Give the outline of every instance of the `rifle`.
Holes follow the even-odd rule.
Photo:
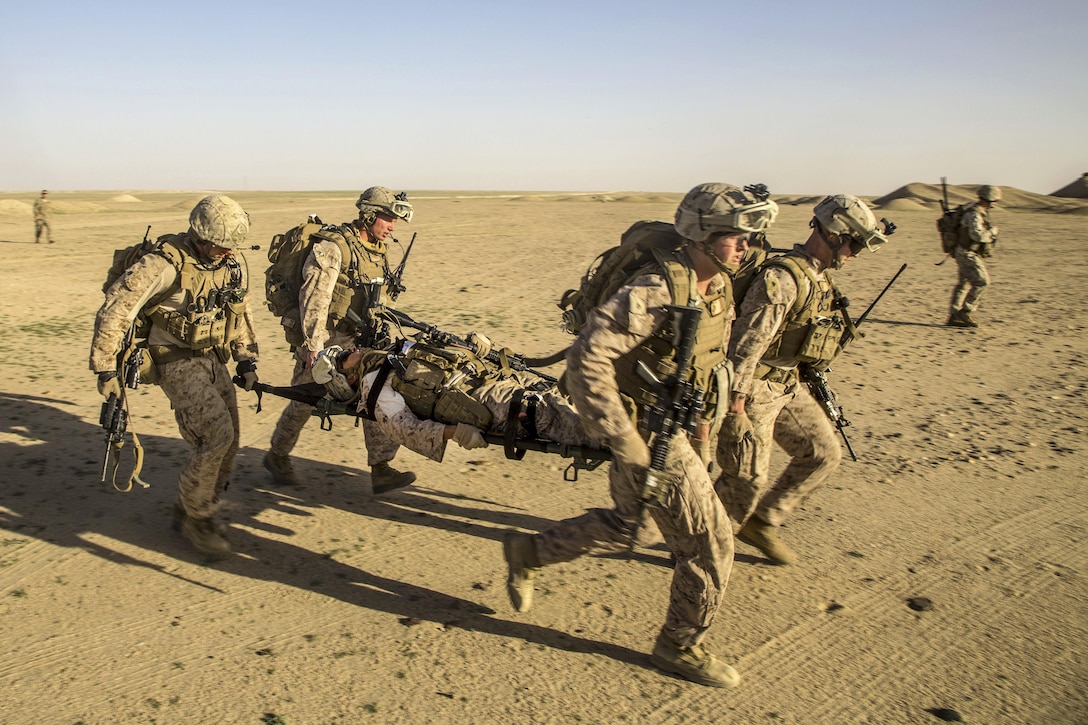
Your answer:
[[[670,305],[666,307],[674,319],[674,346],[676,350],[676,371],[665,381],[659,380],[641,360],[636,367],[636,372],[655,392],[655,402],[644,410],[645,427],[655,435],[650,449],[651,460],[638,495],[638,514],[629,546],[629,554],[635,550],[647,506],[661,506],[670,491],[680,483],[681,475],[666,470],[666,463],[675,435],[681,432],[694,432],[705,403],[703,391],[695,389],[688,376],[702,309],[696,306]]]
[[[464,338],[442,330],[436,326],[415,320],[408,315],[393,308],[385,308],[379,313],[399,326],[417,330],[439,345],[452,345],[471,349],[472,345]],[[520,372],[529,372],[552,384],[558,383],[558,378],[548,375],[528,366],[525,361],[525,355],[513,353],[506,348],[498,350],[491,350],[483,359],[500,366],[507,367]]]
[[[798,367],[800,380],[805,383],[813,397],[821,406],[842,437],[853,461],[858,460],[844,429],[852,424],[846,419],[834,393],[827,382],[825,371],[818,370],[807,364],[801,363]],[[905,262],[856,321],[851,321],[846,309],[850,303],[833,285],[833,295],[838,309],[842,312],[846,327],[840,342],[840,350],[853,340],[862,335],[857,328],[866,320],[877,304],[908,266]]]
[[[402,283],[402,279],[407,261],[415,241],[416,233],[413,233],[412,237],[397,267],[388,273],[387,277],[388,293],[391,300],[395,302],[400,293],[404,292],[406,288]]]

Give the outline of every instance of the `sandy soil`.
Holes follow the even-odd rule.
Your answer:
[[[53,192],[56,245],[33,245],[29,194],[0,194],[0,458],[5,476],[0,488],[0,721],[16,723],[699,722],[867,723],[1082,723],[1088,721],[1088,554],[1085,449],[1088,253],[1084,202],[1018,203],[995,212],[1003,236],[976,332],[943,327],[955,264],[938,266],[933,187],[911,185],[880,200],[900,230],[885,250],[854,261],[838,278],[860,311],[905,261],[909,266],[829,376],[854,425],[849,431],[858,456],[815,493],[783,532],[804,561],[777,568],[740,543],[729,590],[706,644],[732,661],[743,677],[736,691],[711,690],[663,675],[646,661],[666,602],[667,552],[653,549],[623,558],[587,558],[543,571],[533,611],[517,615],[507,603],[499,537],[508,528],[534,530],[608,501],[603,470],[564,481],[565,460],[534,452],[515,463],[494,448],[469,453],[454,447],[440,466],[405,451],[398,463],[419,473],[418,485],[376,501],[371,494],[359,432],[343,421],[324,433],[313,421],[296,450],[303,487],[273,487],[259,463],[283,402],[266,398],[263,413],[242,395],[243,446],[225,509],[235,556],[206,566],[168,526],[177,466],[186,454],[162,391],[148,385],[132,394],[133,426],[147,450],[146,489],[119,494],[98,480],[103,448],[98,396],[85,359],[111,250],[139,240],[150,223],[153,235],[182,230],[199,192]],[[520,352],[543,355],[567,343],[554,304],[593,257],[638,218],[671,218],[677,194],[463,194],[416,192],[417,222],[397,231],[404,243],[418,231],[401,302],[407,312],[457,333],[477,329]],[[256,281],[262,280],[269,237],[315,212],[330,222],[352,218],[355,193],[238,193],[262,250],[245,253]],[[275,321],[261,306],[262,380],[286,385],[291,361]],[[803,239],[812,199],[785,205],[772,239],[781,247]]]

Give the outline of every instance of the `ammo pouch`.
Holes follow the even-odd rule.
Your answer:
[[[182,313],[170,310],[156,310],[152,315],[166,332],[185,342],[194,350],[200,350],[222,344],[227,341],[227,318],[226,309],[216,308],[210,311]],[[236,315],[231,315],[234,326],[237,319]]]
[[[837,355],[841,351],[840,343],[844,330],[844,323],[839,317],[815,316],[809,324],[807,333],[796,356],[798,362],[819,367],[826,367]]]
[[[486,431],[492,421],[493,416],[486,406],[471,397],[469,392],[479,380],[475,372],[484,368],[468,350],[440,348],[416,342],[403,356],[404,370],[396,368],[390,382],[391,387],[405,399],[407,405],[417,417],[447,424],[466,423]]]

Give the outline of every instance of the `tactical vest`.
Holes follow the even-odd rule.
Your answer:
[[[168,260],[176,270],[178,279],[170,290],[150,301],[143,311],[149,322],[182,341],[193,350],[205,350],[212,348],[222,362],[230,360],[230,342],[238,338],[244,324],[245,300],[246,292],[241,266],[233,255],[228,255],[220,262],[213,265],[200,260],[188,239],[187,233],[162,237],[160,246],[152,252]],[[180,304],[174,301],[179,291],[183,293]]]
[[[691,364],[690,380],[695,388],[704,392],[706,396],[705,418],[713,417],[717,402],[716,376],[726,361],[725,348],[725,336],[733,303],[729,278],[723,274],[726,284],[721,292],[705,297],[700,295],[694,285],[694,274],[689,266],[683,263],[675,256],[654,253],[658,260],[656,268],[647,268],[644,273],[656,272],[663,275],[668,285],[673,304],[701,306],[703,310],[698,326]],[[636,371],[640,361],[659,379],[665,379],[676,372],[673,322],[669,319],[638,346],[615,361],[616,377],[620,391],[640,406],[657,403],[657,395]]]
[[[387,247],[383,241],[371,241],[365,232],[361,236],[351,223],[338,226],[328,225],[314,235],[315,241],[332,241],[340,248],[341,262],[329,309],[327,329],[350,333],[357,332],[357,327],[346,318],[350,309],[363,320],[367,319],[369,310],[386,303],[385,281],[388,270],[386,260]]]
[[[797,287],[797,297],[776,337],[763,356],[763,360],[779,360],[788,359],[810,365],[819,370],[825,370],[841,349],[841,340],[845,327],[842,318],[834,309],[833,283],[827,271],[820,279],[807,260],[794,251],[768,260],[762,268],[780,267],[789,272]]]
[[[408,407],[417,417],[447,424],[466,423],[486,431],[494,418],[489,409],[471,396],[470,392],[485,381],[498,376],[498,372],[465,349],[438,347],[416,342],[406,353],[397,357],[397,362],[390,375],[390,386],[404,398]]]

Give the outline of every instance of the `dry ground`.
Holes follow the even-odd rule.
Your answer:
[[[533,611],[517,615],[507,603],[499,537],[510,527],[534,530],[608,501],[603,470],[563,481],[564,460],[532,452],[518,464],[494,448],[469,453],[453,447],[442,466],[405,452],[398,461],[419,473],[417,486],[373,499],[358,431],[341,421],[328,433],[311,423],[296,451],[305,486],[273,488],[259,464],[282,403],[266,398],[262,414],[242,395],[243,446],[225,510],[236,555],[205,566],[168,527],[175,472],[186,451],[161,391],[143,387],[132,396],[133,427],[147,448],[146,489],[121,495],[98,481],[103,444],[94,380],[86,368],[89,337],[111,251],[143,236],[182,230],[198,192],[134,192],[54,193],[56,245],[33,245],[28,194],[0,194],[0,560],[0,722],[25,723],[693,722],[782,723],[935,723],[957,715],[969,723],[1080,723],[1088,721],[1088,569],[1085,429],[1088,238],[1083,214],[998,209],[1002,240],[976,332],[942,327],[955,265],[939,266],[932,201],[894,198],[886,212],[901,228],[886,250],[853,261],[838,278],[860,311],[904,261],[910,265],[829,376],[850,419],[858,463],[848,461],[787,525],[784,534],[805,559],[795,567],[775,567],[741,544],[726,599],[706,643],[734,663],[744,679],[736,691],[708,689],[662,675],[645,656],[661,623],[669,575],[665,551],[642,551],[635,559],[587,558],[543,571]],[[554,303],[594,256],[635,219],[671,217],[677,195],[517,195],[416,192],[417,222],[397,231],[403,242],[418,231],[401,302],[407,312],[457,333],[477,329],[527,355],[551,352],[566,343]],[[234,193],[252,214],[254,244],[316,212],[329,222],[351,218],[355,193]],[[263,381],[286,384],[291,362],[276,321],[259,309]],[[771,238],[782,247],[804,238],[810,205],[785,207]],[[263,249],[245,253],[258,283],[266,265]],[[907,606],[914,596],[933,602],[924,612]]]

